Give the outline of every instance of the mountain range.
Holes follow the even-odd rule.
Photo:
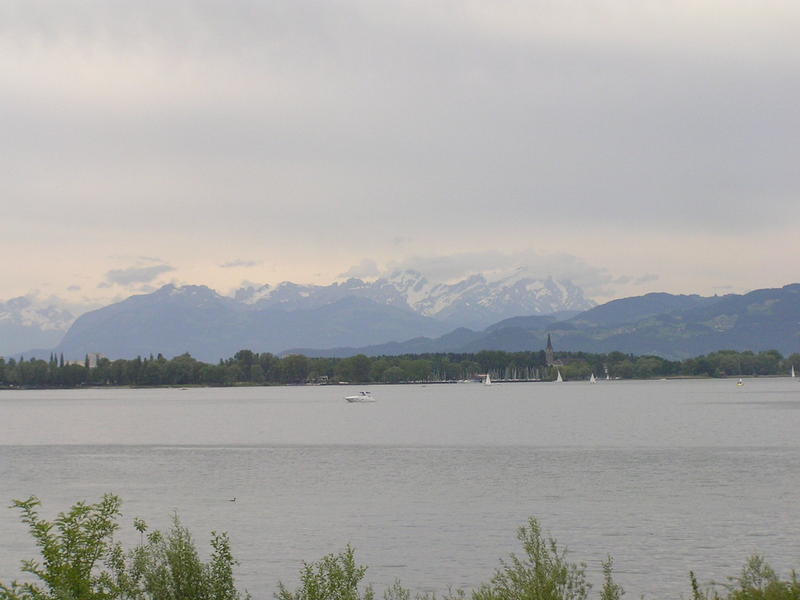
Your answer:
[[[479,273],[454,283],[434,283],[416,271],[399,271],[371,282],[354,278],[324,286],[285,282],[278,285],[245,286],[226,297],[205,286],[165,286],[152,293],[133,296],[125,300],[82,315],[67,330],[61,329],[63,339],[50,344],[49,348],[70,358],[79,358],[90,352],[99,352],[112,357],[130,357],[160,352],[168,356],[188,352],[203,360],[214,360],[229,356],[242,348],[278,352],[294,346],[332,347],[368,345],[420,336],[438,336],[456,327],[483,328],[498,320],[518,314],[555,313],[564,316],[575,314],[594,305],[578,287],[569,282],[535,278],[523,268],[505,276],[490,279]],[[29,356],[31,343],[3,353],[9,355],[24,349]],[[38,348],[49,347],[40,342]]]
[[[80,316],[55,344],[32,335],[26,339],[28,349],[35,344],[50,350],[36,352],[37,357],[53,350],[71,359],[96,351],[116,359],[159,353],[170,356],[187,352],[204,361],[217,361],[245,348],[276,353],[297,352],[317,356],[347,356],[361,352],[369,355],[434,352],[471,352],[487,349],[514,351],[543,349],[547,334],[551,334],[557,349],[596,352],[618,351],[637,354],[655,354],[670,358],[683,358],[725,348],[744,350],[776,349],[786,354],[800,350],[800,283],[738,295],[708,296],[656,293],[616,300],[595,307],[573,283],[536,279],[523,271],[492,280],[477,274],[451,284],[431,283],[419,273],[407,271],[369,282],[354,278],[327,286],[301,285],[287,282],[274,286],[247,286],[226,297],[205,286],[165,286],[149,294],[138,295]],[[17,299],[0,305],[0,333],[39,327],[41,333],[49,316],[62,325],[71,315],[34,308]],[[58,329],[50,324],[49,335]]]
[[[557,350],[596,352],[618,351],[639,355],[656,355],[671,359],[683,359],[723,349],[760,351],[775,349],[785,355],[800,352],[800,284],[791,284],[780,288],[761,289],[743,295],[733,294],[709,297],[655,293],[615,300],[588,310],[568,319],[559,320],[552,316],[531,316],[506,319],[480,331],[461,328],[435,338],[420,337],[401,342],[394,342],[357,348],[341,348],[326,349],[296,348],[289,351],[315,356],[348,356],[360,353],[369,355],[450,352],[476,352],[483,350],[527,351],[543,349],[549,334]]]
[[[355,278],[326,286],[302,285],[286,282],[273,287],[269,285],[244,287],[235,292],[234,299],[257,309],[280,308],[289,311],[319,308],[347,298],[359,298],[369,300],[377,304],[404,309],[455,326],[483,328],[498,320],[519,315],[579,312],[592,307],[595,303],[585,298],[582,289],[570,282],[536,278],[523,267],[506,276],[491,280],[482,274],[474,274],[455,283],[432,283],[422,274],[413,270],[399,271],[371,282]]]

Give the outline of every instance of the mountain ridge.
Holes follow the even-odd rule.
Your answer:
[[[230,296],[224,296],[206,286],[168,284],[150,293],[133,295],[121,301],[84,314],[76,320],[62,318],[43,336],[39,330],[47,327],[43,320],[48,313],[39,309],[39,323],[21,329],[3,351],[4,355],[19,354],[31,347],[48,347],[80,356],[88,352],[120,354],[198,350],[211,356],[213,344],[201,336],[212,336],[220,340],[218,353],[230,346],[238,335],[241,344],[258,343],[264,350],[279,351],[294,345],[313,345],[366,344],[421,335],[439,335],[455,327],[466,326],[480,329],[500,319],[521,314],[576,311],[594,306],[580,288],[567,281],[535,278],[525,269],[518,269],[512,273],[491,279],[481,274],[475,274],[453,283],[434,283],[417,271],[398,271],[372,281],[353,278],[327,285],[302,285],[286,281],[274,286],[242,286]],[[351,298],[362,299],[361,309],[369,317],[360,323],[349,304]],[[123,339],[128,340],[129,347],[120,346]],[[289,322],[294,323],[294,330],[286,329]],[[0,332],[4,312],[0,311]],[[253,337],[256,331],[262,332],[260,338]]]
[[[659,293],[611,301],[564,321],[550,321],[541,316],[512,318],[489,327],[484,330],[455,338],[445,336],[358,348],[311,349],[305,348],[291,350],[313,356],[347,356],[359,353],[370,355],[441,352],[476,352],[483,350],[527,351],[544,349],[547,335],[551,335],[557,350],[596,352],[617,351],[640,355],[652,354],[673,359],[682,359],[723,349],[760,351],[775,349],[785,354],[800,350],[800,284],[789,284],[780,288],[767,288],[747,293],[708,297],[675,295]],[[618,308],[627,305],[637,307],[628,318],[621,317]],[[604,325],[596,324],[598,313],[609,322]],[[605,311],[599,309],[618,303]]]
[[[373,298],[369,295],[389,284],[349,280],[333,288],[326,286],[314,293],[294,284],[282,286],[290,291],[250,299],[223,296],[208,287],[166,285],[152,293],[138,295],[78,317],[54,351],[74,359],[96,351],[115,359],[159,352],[169,356],[188,352],[202,360],[217,361],[245,348],[260,352],[286,353],[293,352],[316,356],[347,356],[358,353],[373,354],[542,350],[549,332],[558,350],[597,352],[618,351],[635,354],[655,354],[668,358],[685,358],[721,349],[797,351],[800,346],[800,283],[723,296],[675,295],[661,292],[614,300],[573,315],[563,312],[556,315],[532,314],[501,319],[484,328],[452,327],[449,321],[419,314],[408,305],[408,299],[431,298],[417,274],[404,274],[405,289],[417,289],[418,297],[402,296],[403,302],[385,302],[385,297]],[[482,282],[463,280],[463,290]],[[354,289],[366,290],[363,295],[342,293]]]
[[[234,299],[255,308],[279,306],[292,310],[317,307],[348,296],[364,297],[378,303],[410,310],[418,314],[462,326],[483,327],[502,319],[527,314],[546,314],[563,311],[583,311],[596,304],[584,297],[582,289],[568,281],[535,277],[522,267],[505,276],[492,280],[479,272],[454,283],[432,283],[420,272],[411,270],[397,271],[373,281],[352,278],[325,286],[317,285],[301,285],[286,281],[274,286],[269,285],[241,287],[234,292]]]
[[[204,286],[164,287],[152,294],[131,297],[124,301],[83,315],[76,320],[54,351],[70,357],[81,356],[87,352],[99,352],[115,358],[126,358],[158,352],[169,356],[188,352],[202,360],[216,360],[230,356],[242,348],[277,352],[286,347],[283,340],[294,340],[304,344],[317,343],[334,345],[342,339],[352,339],[357,344],[366,344],[392,337],[444,333],[447,325],[396,307],[379,305],[365,298],[346,297],[326,305],[307,309],[286,310],[280,306],[263,309],[247,307]]]

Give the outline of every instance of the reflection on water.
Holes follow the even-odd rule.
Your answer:
[[[136,515],[164,528],[174,508],[203,543],[209,530],[229,530],[240,563],[239,579],[258,598],[270,598],[278,580],[292,581],[301,562],[353,543],[362,562],[371,566],[366,577],[380,589],[398,577],[417,590],[469,587],[489,578],[499,558],[516,549],[515,529],[531,515],[537,516],[549,532],[571,548],[574,560],[585,560],[598,584],[600,561],[610,552],[630,597],[688,594],[687,570],[694,569],[702,579],[735,574],[750,553],[762,550],[776,567],[787,569],[800,554],[800,449],[797,433],[800,413],[784,408],[799,402],[800,387],[788,380],[750,380],[744,388],[727,381],[618,382],[550,384],[384,386],[372,388],[379,402],[355,406],[342,400],[355,387],[266,388],[175,390],[97,390],[0,393],[0,502],[38,494],[50,515],[79,499],[93,500],[108,490],[123,496],[127,539],[136,540],[130,521]],[[0,580],[15,577],[19,560],[36,554],[12,510],[0,510]]]

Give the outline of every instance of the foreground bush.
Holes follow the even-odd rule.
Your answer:
[[[236,589],[233,574],[234,560],[227,535],[211,533],[212,554],[208,562],[201,561],[189,531],[174,517],[172,526],[166,534],[156,531],[144,536],[148,526],[137,518],[133,525],[141,534],[141,543],[128,553],[112,538],[118,527],[120,499],[110,494],[95,504],[78,503],[51,522],[41,518],[36,510],[40,503],[35,497],[14,502],[41,552],[42,561],[25,560],[21,570],[39,581],[0,585],[0,600],[241,600],[250,598]],[[552,538],[545,538],[536,519],[531,518],[517,533],[524,553],[503,559],[491,579],[471,592],[469,600],[587,600],[592,586],[586,577],[584,564],[569,562],[566,551]],[[276,600],[374,600],[375,594],[371,586],[362,583],[368,567],[356,564],[354,549],[348,545],[343,552],[326,556],[315,562],[304,564],[299,574],[300,586],[292,592],[280,581]],[[794,570],[787,580],[782,580],[761,556],[752,556],[739,575],[722,584],[713,584],[702,590],[693,572],[689,576],[693,600],[800,600],[800,583]],[[625,590],[613,580],[611,557],[603,565],[603,583],[598,600],[621,600]],[[412,600],[412,593],[397,580],[383,595],[383,600]],[[467,600],[468,593],[459,590],[446,594],[443,600]],[[433,594],[417,594],[413,600],[437,600]]]
[[[727,584],[714,584],[707,590],[701,590],[693,572],[690,575],[693,593],[693,600],[800,600],[800,582],[795,571],[791,572],[788,580],[781,580],[776,573],[765,561],[763,557],[754,554],[747,562],[738,576],[730,578]]]
[[[21,510],[22,518],[40,550],[42,561],[24,560],[21,571],[36,578],[37,582],[12,582],[10,586],[0,583],[0,600],[238,600],[243,597],[235,588],[233,576],[234,561],[226,534],[211,533],[212,556],[207,563],[201,561],[189,532],[175,517],[171,529],[165,534],[155,531],[144,537],[147,525],[139,519],[135,520],[135,527],[142,535],[142,544],[126,553],[119,543],[114,543],[113,536],[118,527],[121,499],[108,493],[96,504],[78,503],[51,522],[40,517],[37,511],[40,501],[34,497],[21,501],[15,501],[13,506]]]
[[[279,581],[279,591],[276,595],[276,600],[373,600],[374,594],[371,586],[366,586],[361,593],[358,588],[360,583],[366,573],[367,567],[356,565],[353,548],[348,545],[344,552],[337,554],[331,554],[326,556],[314,563],[305,563],[300,573],[300,587],[294,592],[290,591]]]

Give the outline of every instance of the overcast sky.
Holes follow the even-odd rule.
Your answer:
[[[397,1],[68,1],[0,1],[0,300],[23,294],[59,297],[77,305],[103,302],[170,282],[207,284],[225,293],[243,282],[328,283],[345,274],[371,276],[395,267],[415,267],[441,278],[525,264],[540,275],[572,279],[598,300],[652,291],[718,293],[800,282],[800,168],[800,4],[795,0],[657,0]]]

